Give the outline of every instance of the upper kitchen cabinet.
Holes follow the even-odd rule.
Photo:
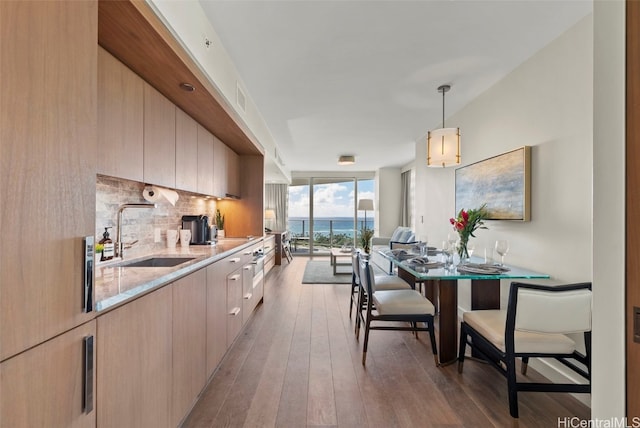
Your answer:
[[[227,156],[227,146],[217,138],[215,138],[214,143],[214,188],[213,195],[220,197],[225,197],[227,190],[227,164],[226,160]]]
[[[176,188],[176,108],[173,103],[148,84],[144,83],[144,154],[143,158],[144,168],[144,182],[171,188]]]
[[[216,137],[214,145],[214,191],[213,195],[221,197],[231,196],[240,197],[239,172],[239,158],[237,154],[220,140]]]
[[[197,192],[198,186],[198,125],[196,121],[180,109],[176,108],[176,188],[185,191]],[[213,161],[211,155],[211,162]]]
[[[200,125],[197,125],[197,150],[198,154],[197,165],[197,192],[206,195],[214,195],[214,160],[215,152],[214,137],[210,132]]]
[[[142,182],[143,178],[143,131],[144,81],[118,60],[102,48],[98,48],[98,156],[97,173]]]
[[[241,197],[240,182],[240,159],[238,155],[229,147],[225,146],[226,148],[226,156],[227,168],[226,175],[227,187],[226,194],[232,196],[237,197]]]
[[[93,316],[82,311],[84,285],[83,276],[83,238],[95,233],[95,200],[97,121],[97,30],[98,6],[96,1],[35,2],[25,1],[0,1],[0,153],[0,255],[0,361],[5,359],[90,320]]]

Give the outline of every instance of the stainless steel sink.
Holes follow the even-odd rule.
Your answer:
[[[146,259],[129,263],[122,263],[121,266],[124,267],[173,267],[187,262],[195,259],[195,257],[153,257]]]

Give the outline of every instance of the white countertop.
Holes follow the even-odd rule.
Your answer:
[[[194,259],[172,267],[135,267],[121,266],[122,260],[97,263],[95,271],[95,311],[103,311],[148,291],[174,281],[242,249],[254,245],[263,238],[251,239],[229,238],[219,240],[216,245],[204,246],[191,246],[183,248],[179,245],[173,249],[167,249],[151,254],[130,259],[125,258],[124,263],[128,263],[153,257],[195,257]]]

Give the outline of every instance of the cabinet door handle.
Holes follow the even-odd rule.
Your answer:
[[[84,413],[89,414],[93,409],[93,388],[94,356],[94,336],[88,336],[84,338],[83,348],[84,346],[84,355],[83,370],[84,374],[83,385],[83,406],[82,406]]]
[[[249,251],[244,252],[243,254],[246,255],[252,255],[253,253],[253,252],[249,250]]]
[[[94,274],[93,270],[94,262],[94,236],[85,236],[84,239],[83,280],[83,295],[82,312],[91,312],[93,309],[93,288]]]
[[[239,273],[234,275],[229,278],[229,279],[233,281],[237,281],[240,277]]]
[[[253,265],[246,265],[248,266],[244,266],[243,269],[246,271],[251,270],[252,266]]]
[[[252,293],[248,293],[244,295],[244,299],[249,300],[251,299],[252,295]]]
[[[233,258],[229,260],[231,264],[232,263],[237,263],[242,259],[238,258]]]
[[[229,315],[233,316],[237,316],[240,312],[242,310],[238,307],[234,307],[229,313]]]

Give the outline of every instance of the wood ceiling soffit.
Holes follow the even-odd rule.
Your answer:
[[[141,1],[121,1],[99,0],[98,43],[206,128],[227,145],[240,155],[264,155],[263,150],[255,137],[235,111],[201,71],[147,4]],[[181,82],[191,83],[197,89],[193,92],[187,92],[178,87]]]

